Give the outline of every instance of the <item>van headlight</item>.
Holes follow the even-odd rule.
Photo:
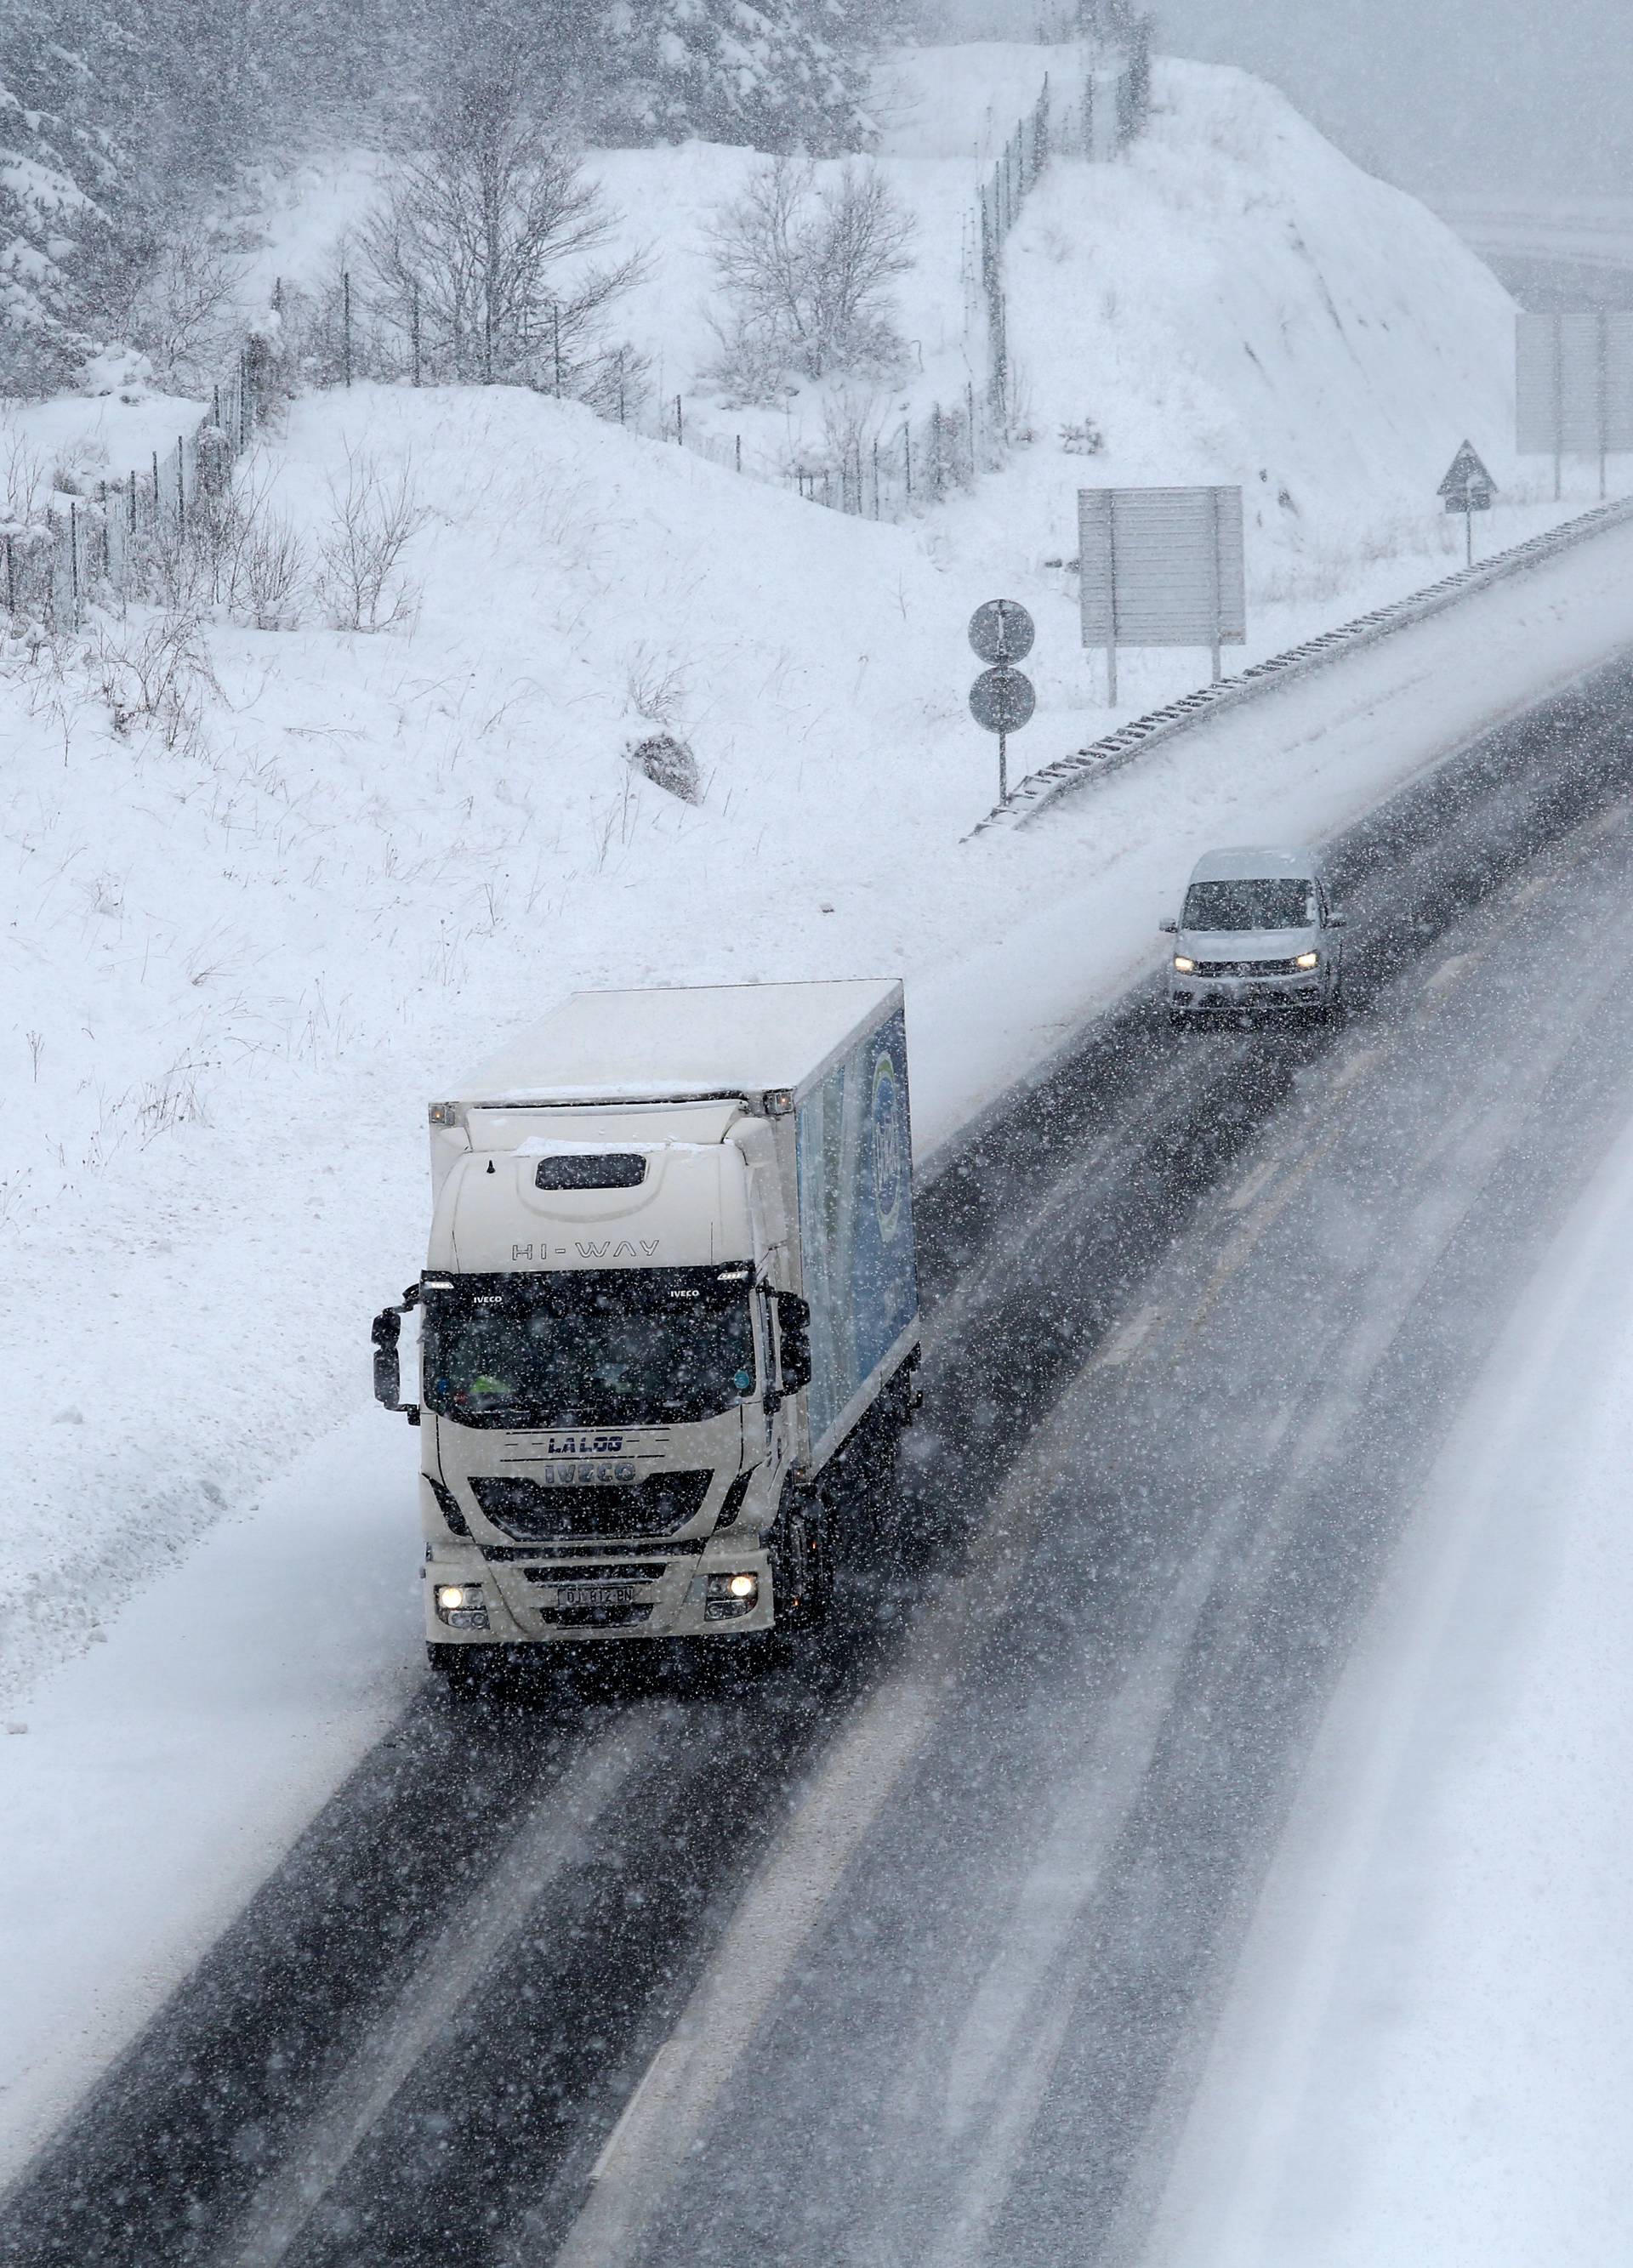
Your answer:
[[[1312,971],[1319,966],[1319,955],[1318,952],[1311,951],[1297,956],[1294,964],[1295,968],[1301,971]]]
[[[1194,960],[1187,956],[1176,954],[1173,960],[1173,968],[1176,972],[1185,975],[1194,974],[1196,965]]]

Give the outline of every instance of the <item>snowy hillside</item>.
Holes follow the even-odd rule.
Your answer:
[[[971,499],[941,513],[931,538],[940,556],[965,551],[1055,620],[1056,681],[1043,690],[1076,706],[1090,692],[1083,662],[1072,653],[1074,585],[1044,563],[1073,556],[1079,485],[1193,480],[1241,482],[1247,494],[1252,651],[1273,652],[1320,621],[1429,580],[1461,542],[1435,491],[1461,439],[1472,438],[1499,482],[1500,508],[1482,541],[1495,543],[1531,531],[1542,470],[1513,456],[1512,302],[1482,262],[1425,207],[1356,167],[1267,85],[1226,67],[1159,63],[1150,129],[1116,166],[1058,154],[1004,254],[1016,426],[1030,438]],[[911,366],[895,384],[796,384],[774,407],[743,407],[711,382],[720,305],[709,255],[709,229],[761,162],[751,152],[703,144],[593,154],[591,166],[624,219],[618,247],[647,252],[647,275],[619,311],[618,324],[651,357],[646,419],[673,432],[677,397],[686,438],[773,482],[833,460],[837,429],[893,447],[904,421],[961,408],[986,376],[985,319],[976,285],[978,186],[1048,77],[1061,146],[1075,133],[1080,63],[1075,48],[998,43],[905,51],[881,74],[876,106],[884,126],[881,166],[915,222],[914,267],[897,289]],[[248,288],[264,298],[277,276],[311,282],[354,236],[379,176],[376,159],[328,158],[278,184]],[[1136,661],[1127,691],[1137,706],[1191,681],[1193,659]],[[1105,438],[1100,454],[1075,454],[1062,435],[1090,422]]]
[[[963,843],[995,788],[993,748],[965,716],[968,612],[1001,589],[1036,608],[1041,709],[1023,755],[1039,763],[1104,728],[1066,571],[1075,489],[1083,478],[1242,478],[1251,488],[1255,651],[1267,652],[1438,568],[1433,475],[1467,430],[1507,474],[1507,302],[1437,222],[1348,166],[1267,91],[1234,73],[1170,66],[1151,140],[1115,168],[1062,159],[1042,184],[1009,249],[1012,326],[1037,437],[968,496],[895,527],[845,517],[531,394],[357,387],[300,399],[251,474],[311,558],[330,536],[348,455],[410,488],[425,519],[403,562],[418,595],[412,620],[384,636],[207,626],[165,721],[129,716],[151,623],[93,622],[87,657],[8,655],[0,716],[0,803],[10,901],[4,948],[7,1116],[0,1152],[9,1336],[35,1364],[28,1491],[8,1505],[0,1678],[78,1643],[102,1609],[216,1521],[366,1394],[366,1321],[419,1265],[423,1102],[454,1066],[578,985],[937,970],[982,952],[1083,874],[1069,844]],[[924,224],[902,320],[926,357],[893,408],[963,383],[965,217],[980,166],[1040,50],[1001,48],[910,59],[898,86],[886,161]],[[696,146],[607,158],[606,178],[658,252],[644,301],[664,376],[724,432],[730,416],[692,392],[706,351],[699,216],[750,159]],[[339,161],[292,181],[267,261],[321,260],[326,216],[354,212]],[[141,457],[174,405],[114,397],[78,405],[115,468]],[[631,741],[663,729],[696,753],[702,800],[683,804],[631,771]],[[802,396],[748,434],[764,472],[815,400]],[[1193,658],[1132,665],[1133,702],[1194,680]],[[1057,428],[1090,415],[1105,429],[1105,457],[1068,455]],[[58,401],[18,422],[56,448],[76,411]]]

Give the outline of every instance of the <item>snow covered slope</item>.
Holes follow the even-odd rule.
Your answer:
[[[1075,491],[1086,482],[1240,481],[1249,493],[1249,585],[1263,652],[1285,640],[1287,602],[1328,610],[1364,588],[1370,600],[1411,586],[1461,542],[1435,491],[1461,439],[1472,438],[1499,482],[1502,504],[1482,540],[1496,544],[1541,494],[1542,468],[1513,456],[1513,302],[1474,254],[1428,209],[1354,166],[1266,84],[1227,67],[1159,60],[1150,129],[1117,165],[1093,165],[1070,153],[1082,63],[1076,48],[991,43],[905,51],[880,75],[881,165],[916,222],[915,266],[897,288],[910,366],[895,382],[804,385],[765,408],[722,401],[707,376],[719,350],[708,229],[760,161],[752,152],[708,144],[592,153],[591,165],[624,217],[622,247],[647,253],[647,277],[617,312],[617,327],[651,357],[649,416],[669,419],[680,396],[685,431],[774,480],[831,454],[835,423],[891,442],[904,417],[959,406],[987,378],[974,220],[979,184],[1049,78],[1060,151],[1005,251],[1016,421],[1032,438],[1002,475],[983,481],[967,534],[950,526],[939,540],[982,544],[992,570],[1013,581],[1075,551]],[[314,280],[326,257],[349,239],[379,177],[377,159],[318,161],[281,181],[249,286],[264,298],[276,275]],[[1105,453],[1086,459],[1062,447],[1062,430],[1088,419],[1105,434]],[[1069,636],[1065,578],[1038,583]]]

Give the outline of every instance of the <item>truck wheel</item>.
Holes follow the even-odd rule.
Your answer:
[[[826,1619],[833,1594],[831,1550],[831,1522],[820,1498],[807,1498],[802,1504],[787,1504],[772,1535],[773,1598],[777,1604],[777,1627],[791,1633],[809,1631]],[[786,1613],[780,1602],[792,1595],[798,1600]]]

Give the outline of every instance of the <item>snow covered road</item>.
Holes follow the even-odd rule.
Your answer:
[[[1621,2268],[1633,2240],[1633,2180],[1624,2132],[1633,2088],[1633,1988],[1627,1955],[1627,1882],[1633,1834],[1625,1751],[1633,1702],[1633,1562],[1626,1545],[1633,1428],[1633,1129],[1615,1141],[1525,1295],[1446,1444],[1323,1727],[1220,2025],[1148,2257],[1153,2268],[1179,2268],[1205,2255],[1218,2268],[1524,2268],[1546,2258],[1583,2268]]]
[[[1356,913],[1358,1013],[1341,1034],[1174,1039],[1143,997],[1119,1012],[936,1183],[926,1204],[935,1339],[910,1517],[895,1549],[856,1559],[848,1595],[861,1642],[745,1694],[657,1675],[646,1690],[553,1688],[458,1726],[417,1701],[9,2204],[0,2257],[14,2263],[430,2263],[570,2260],[1090,2262],[1140,2230],[1326,1692],[1473,1378],[1596,1155],[1633,1101],[1600,940],[1633,879],[1625,805],[1632,682],[1624,669],[1557,701],[1435,774],[1339,846],[1339,886]],[[647,2072],[654,2074],[587,2193],[587,2181]]]

